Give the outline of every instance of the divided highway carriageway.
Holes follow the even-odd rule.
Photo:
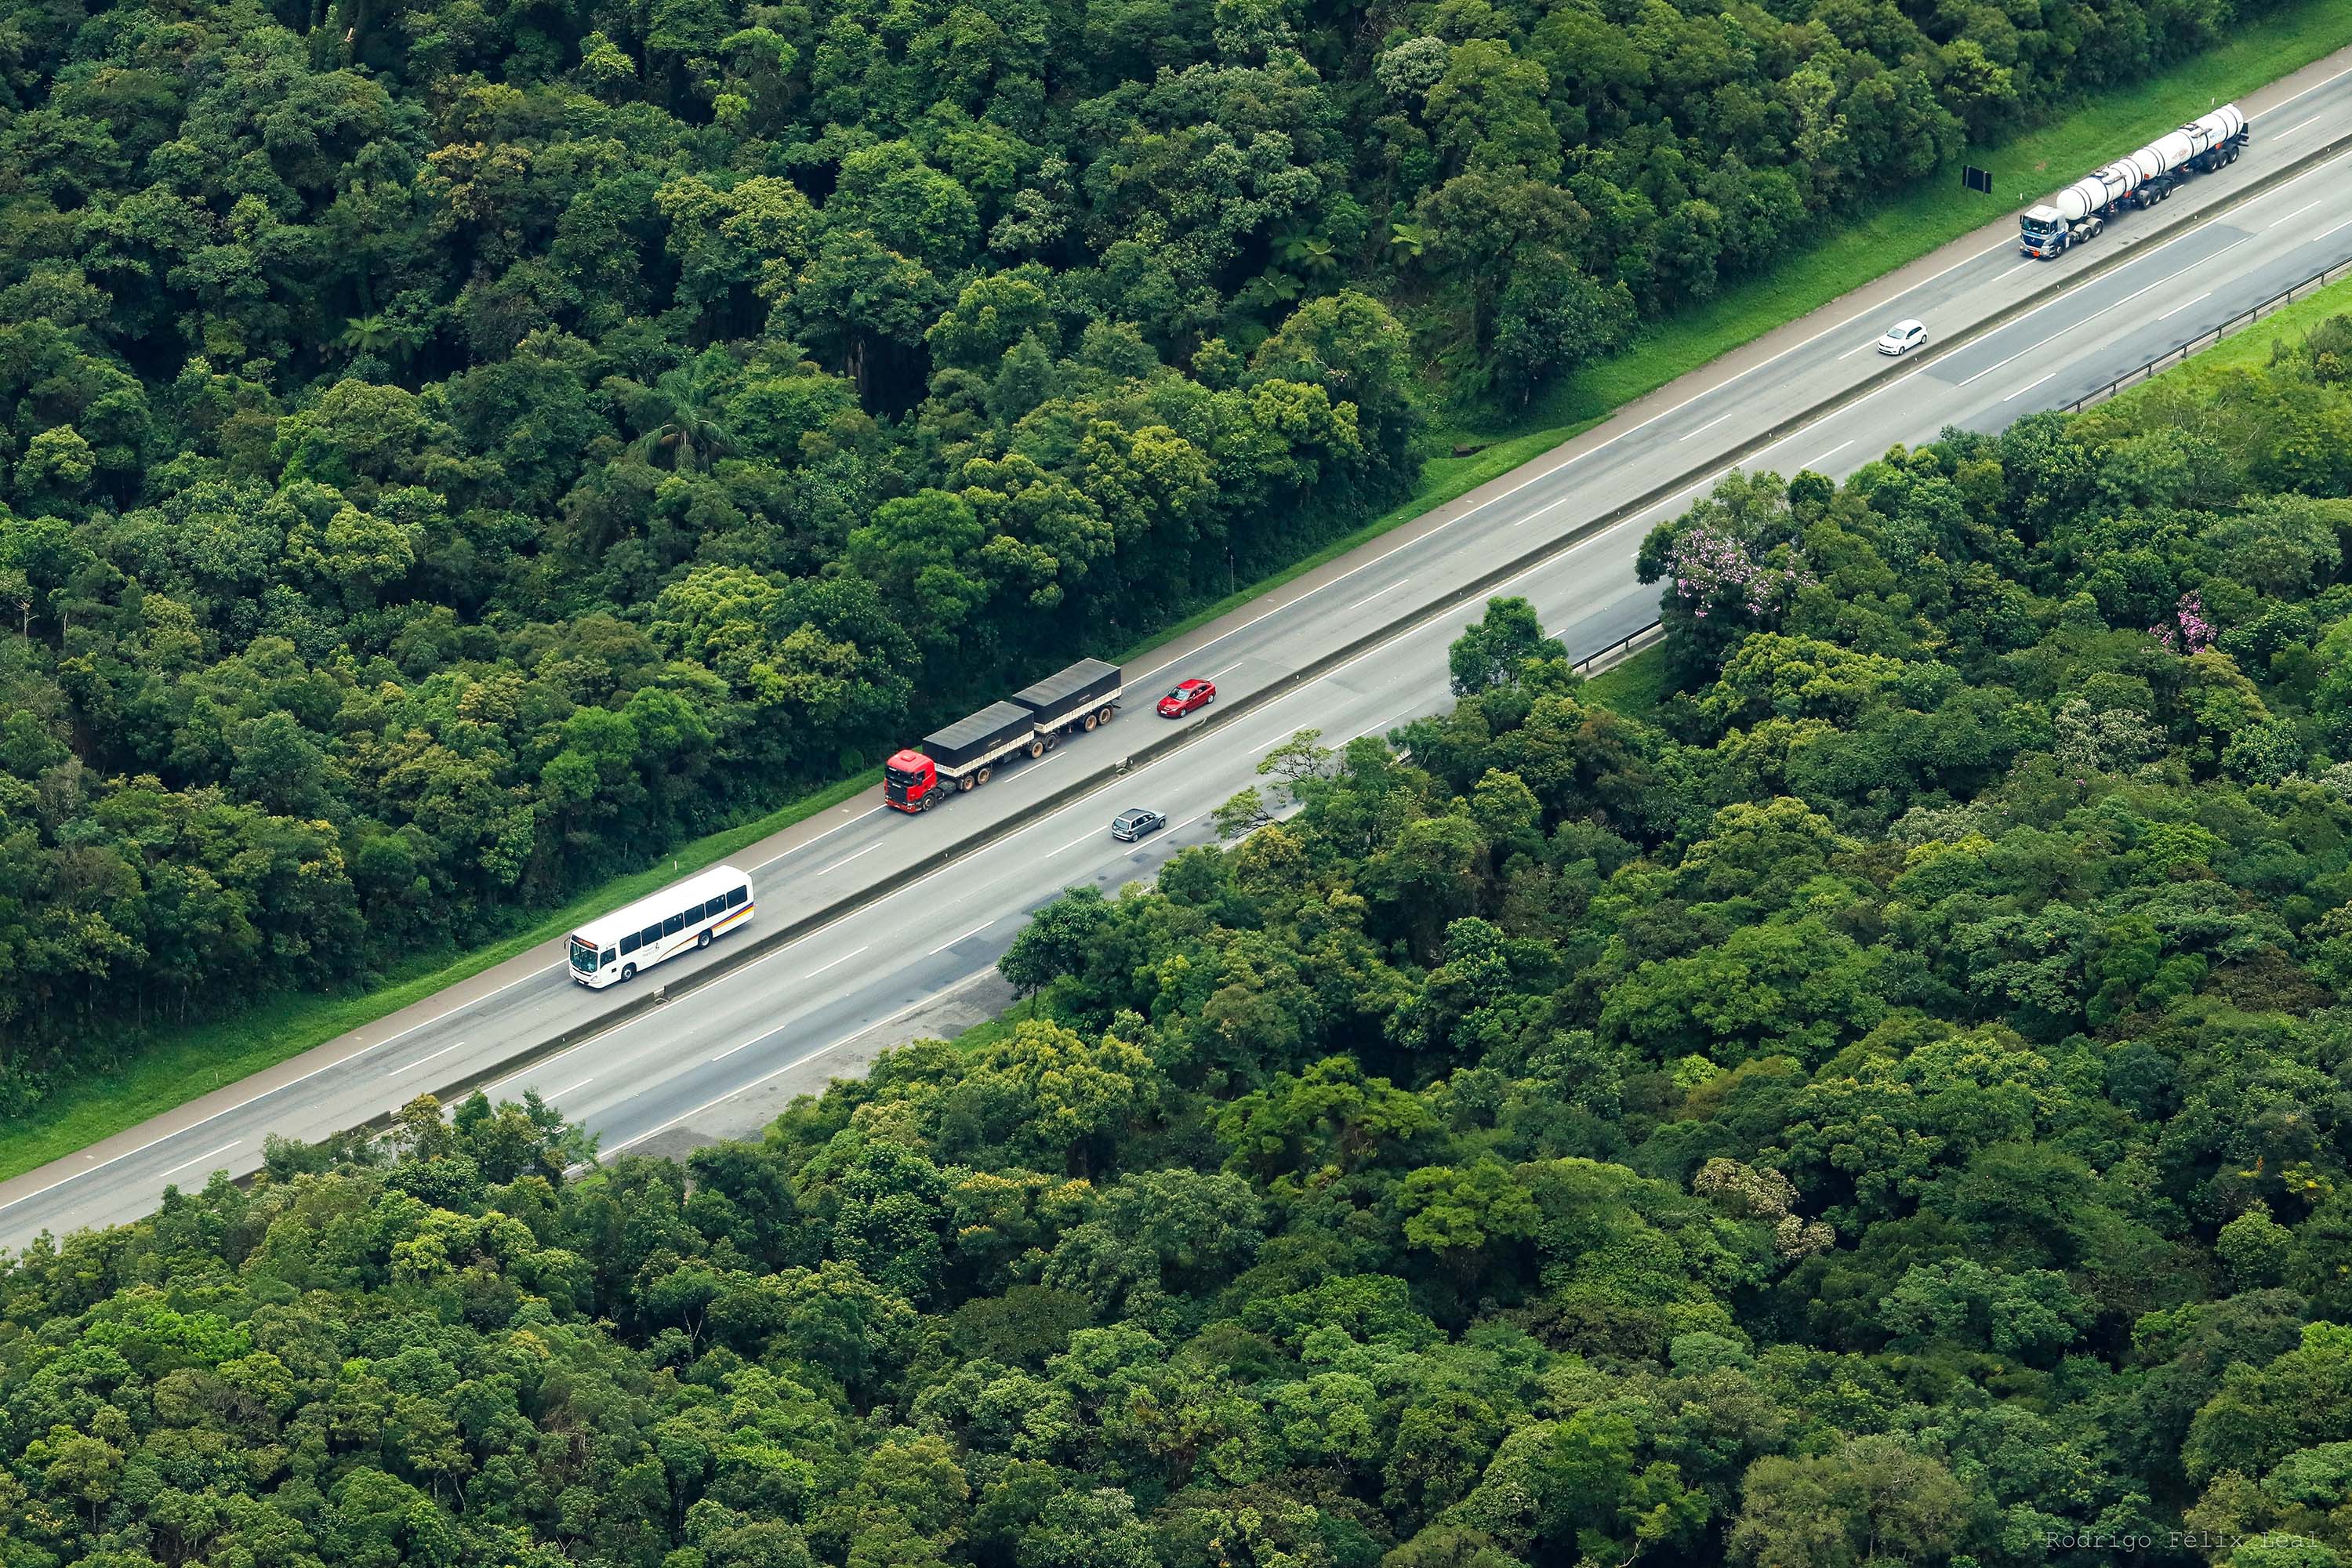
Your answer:
[[[2241,162],[2053,261],[2021,256],[2014,209],[1958,244],[1701,371],[1562,447],[1128,668],[1129,700],[1119,720],[921,817],[886,811],[876,792],[734,858],[756,880],[758,922],[625,986],[593,992],[569,981],[558,942],[258,1077],[0,1186],[0,1246],[149,1213],[165,1186],[257,1169],[269,1134],[314,1139],[369,1121],[415,1096],[482,1085],[507,1098],[532,1087],[598,1133],[606,1155],[703,1123],[740,1127],[743,1095],[817,1089],[847,1062],[844,1047],[992,965],[1027,915],[1071,885],[1146,879],[1174,850],[1212,837],[1207,813],[1253,778],[1257,758],[1303,727],[1334,745],[1446,706],[1445,646],[1493,592],[1527,595],[1574,656],[1600,648],[1655,617],[1657,589],[1636,583],[1633,559],[1643,534],[1732,468],[1844,476],[1895,444],[1919,444],[1948,424],[1983,431],[2076,399],[2352,253],[2352,56],[2340,56],[2242,100],[2254,134]],[[1174,724],[1152,716],[1151,699],[1187,675],[1215,680],[1219,702]],[[1891,362],[1872,352],[1879,332],[1905,317],[1929,324],[1929,347]],[[1108,819],[1130,805],[1157,808],[1171,826],[1135,846],[1112,841]]]

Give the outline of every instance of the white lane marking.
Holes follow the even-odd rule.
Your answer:
[[[211,1159],[241,1145],[244,1140],[238,1139],[194,1157],[161,1173],[163,1178],[167,1178],[201,1163]]]
[[[2268,228],[2273,229],[2282,226],[2294,218],[2320,205],[2328,198],[2323,197],[2315,200],[2275,220]]]
[[[397,1076],[430,1062],[465,1046],[467,1042],[460,1040],[414,1062],[392,1068],[384,1075],[388,1078]]]
[[[2273,133],[2265,139],[2273,143],[2292,136],[2317,121],[2323,115],[2314,115],[2282,132]]]
[[[932,956],[978,934],[998,922],[997,920],[992,920],[929,950],[924,956]]]
[[[2313,243],[2331,237],[2347,226],[2352,226],[2352,219],[2347,219],[2315,237]]]
[[[2005,403],[2015,399],[2032,390],[2053,377],[2056,372],[2053,370],[2010,395],[2000,401]]]
[[[803,980],[812,979],[857,956],[869,949],[870,943],[859,947],[808,972]]]
[[[593,1075],[544,1098],[549,1104],[555,1104],[562,1099],[595,1081],[595,1077]]]
[[[1049,854],[1057,856],[1081,845],[1096,840],[1101,837],[1100,832],[1090,832],[1049,852]]]
[[[1850,439],[1821,454],[1802,466],[1801,471],[1810,469],[1818,472],[1815,465],[1821,463],[1853,444],[1853,440]]]
[[[1837,356],[1838,362],[1842,362],[1875,346],[1874,341],[1861,344],[1841,355]]]
[[[1239,664],[1248,660],[1244,659],[1236,660],[1211,672],[1208,676],[1201,678],[1213,680],[1218,677],[1225,674],[1237,668]]]
[[[1685,441],[1693,438],[1732,416],[1738,410],[1733,409],[1726,412],[1688,432],[1676,439]]]
[[[1381,720],[1372,724],[1350,736],[1349,742],[1379,732],[1383,732],[1390,725],[1391,720]]]
[[[613,1146],[616,1153],[708,1110],[716,1106],[832,1052],[859,1034],[883,1028],[958,990],[994,968],[991,965],[969,973],[871,1025],[860,1025],[851,1035],[841,1037],[751,1082],[730,1090],[678,1116]],[[761,1036],[744,1044],[754,1044]]]
[[[877,842],[850,854],[814,873],[814,878],[827,876],[857,858],[883,847],[886,840]]]
[[[1349,605],[1346,608],[1352,610],[1408,585],[1412,579],[1406,578]]]
[[[2007,364],[2014,364],[2037,348],[2049,348],[2050,345],[2072,331],[2074,331],[2074,327],[2085,327],[2112,310],[2120,310],[2140,296],[2140,294],[2149,294],[2171,281],[2171,278],[2160,278],[2153,282],[2139,287],[2125,296],[2108,306],[2102,306],[2089,315],[2076,322],[2074,327],[2063,327],[2033,345],[2032,348],[2023,348],[2001,361],[2001,364],[1990,364],[1969,377],[1969,381],[1961,381],[1951,387],[1956,392],[1974,381],[1981,381],[1994,372]],[[2227,245],[2213,252],[2218,258],[2226,251],[2231,251],[2252,237],[2254,235],[2246,235],[2246,240],[2238,240],[2231,245]],[[2322,197],[2322,200],[2326,200],[2326,197]]]
[[[2055,338],[2039,341],[1956,384],[1954,391],[1961,390],[1978,380],[1993,374],[2050,342]]]
[[[2172,316],[2183,311],[2210,297],[2212,291],[2209,290],[2173,307],[2154,320],[2158,322],[2168,320]]]
[[[838,1048],[845,1042],[835,1041],[814,1050],[756,1079],[614,1146],[616,1153],[706,1111],[729,1100],[760,1087],[774,1079],[826,1055]]]
[[[787,858],[813,848],[835,834],[871,817],[886,814],[889,807],[877,805],[849,820],[838,824],[803,843],[791,847],[751,867],[750,872],[760,873],[778,865]]]

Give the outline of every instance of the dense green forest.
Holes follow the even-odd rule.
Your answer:
[[[2352,1559],[2352,667],[2350,319],[2295,355],[2223,384],[1889,454],[1845,483],[1735,479],[1644,547],[1666,603],[1672,694],[1641,718],[1600,704],[1520,602],[1498,601],[1452,650],[1453,710],[1333,754],[1299,736],[1223,816],[1239,842],[1180,853],[1151,889],[1070,893],[1026,927],[1003,963],[1035,1014],[961,1045],[920,1041],[782,1117],[761,1141],[595,1166],[548,1107],[415,1104],[378,1143],[274,1148],[257,1184],[173,1194],[151,1221],[34,1247],[0,1271],[0,1563],[5,1568],[601,1563],[619,1568],[1500,1568],[1601,1565],[2334,1568]]]
[[[1447,0],[1349,7],[1304,0],[927,0],[840,6],[482,0],[4,0],[0,18],[0,1112],[163,1024],[278,988],[343,986],[497,931],[678,840],[827,781],[1074,646],[1109,651],[1409,494],[1428,400],[1522,397],[1652,316],[1703,299],[1865,197],[1912,180],[1976,132],[2184,58],[2244,11],[2224,0],[1885,1]]]

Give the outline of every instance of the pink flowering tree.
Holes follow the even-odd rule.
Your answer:
[[[2160,622],[2148,628],[2149,634],[2169,650],[2187,657],[2213,647],[2218,635],[2217,628],[2205,617],[2199,595],[2192,590],[2180,596],[2170,622]]]
[[[1696,691],[1714,681],[1731,649],[1752,630],[1779,631],[1801,591],[1816,581],[1801,551],[1803,526],[1792,509],[1788,483],[1768,473],[1727,475],[1685,515],[1653,527],[1638,554],[1641,580],[1663,584],[1659,615],[1666,628],[1671,685],[1676,690]]]
[[[1686,529],[1676,537],[1667,552],[1665,575],[1674,595],[1697,619],[1705,620],[1711,612],[1737,609],[1759,623],[1784,610],[1799,590],[1815,581],[1790,547],[1778,548],[1764,562],[1754,559],[1741,542],[1713,526],[1703,523]]]

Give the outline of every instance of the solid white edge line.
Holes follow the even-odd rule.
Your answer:
[[[194,1157],[161,1173],[161,1179],[167,1179],[188,1168],[224,1153],[241,1145],[246,1141],[241,1138]]]

